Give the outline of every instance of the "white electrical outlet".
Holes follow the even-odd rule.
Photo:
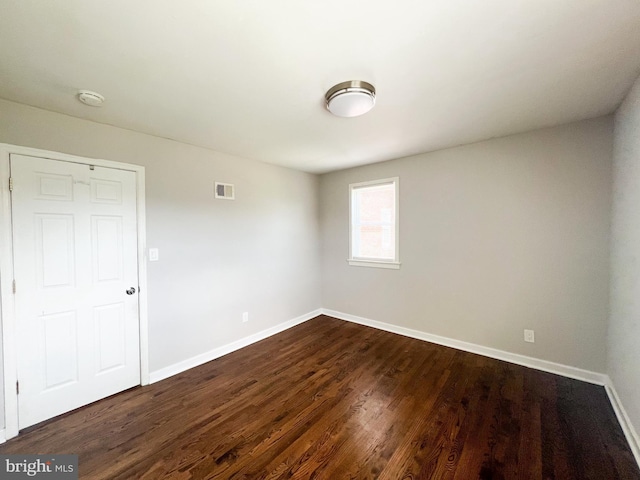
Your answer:
[[[243,324],[244,322],[248,322],[249,318],[249,316],[248,312],[244,312],[242,316],[242,320]]]
[[[525,329],[524,332],[524,340],[525,342],[534,343],[535,341],[534,331]]]
[[[159,259],[159,249],[157,248],[149,248],[148,253],[149,261],[158,261]]]

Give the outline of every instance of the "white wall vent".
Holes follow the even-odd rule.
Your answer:
[[[234,200],[235,196],[234,195],[234,185],[225,183],[215,182],[215,199],[223,199]]]

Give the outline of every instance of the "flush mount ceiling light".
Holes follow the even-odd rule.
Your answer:
[[[325,95],[327,109],[334,115],[342,117],[355,117],[366,113],[372,109],[375,104],[375,87],[369,83],[363,81],[353,80],[340,83],[329,89]]]
[[[85,90],[79,90],[77,96],[78,100],[85,104],[89,106],[96,107],[100,107],[105,100],[104,96],[96,92]]]

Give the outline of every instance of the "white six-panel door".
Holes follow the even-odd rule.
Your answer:
[[[134,386],[140,384],[136,202],[136,181],[135,172],[12,154],[10,165],[13,184],[12,201],[17,352],[19,428],[23,428]]]

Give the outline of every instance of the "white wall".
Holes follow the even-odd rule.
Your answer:
[[[0,142],[143,165],[146,169],[147,246],[160,248],[160,262],[148,263],[150,370],[155,371],[320,308],[319,261],[318,178],[313,175],[226,155],[184,144],[0,100]],[[236,201],[214,200],[213,181],[233,183],[236,188]],[[243,311],[249,311],[249,323],[241,323]]]
[[[609,238],[613,117],[603,118],[501,138],[465,146],[327,174],[321,177],[321,220],[323,240],[323,307],[391,324],[597,372],[605,372],[609,279]],[[400,271],[348,266],[348,183],[400,176]],[[535,329],[536,344],[523,343],[524,328]]]
[[[611,252],[611,307],[608,340],[608,373],[611,378],[635,431],[640,432],[640,77],[617,112],[615,118],[613,209]]]

